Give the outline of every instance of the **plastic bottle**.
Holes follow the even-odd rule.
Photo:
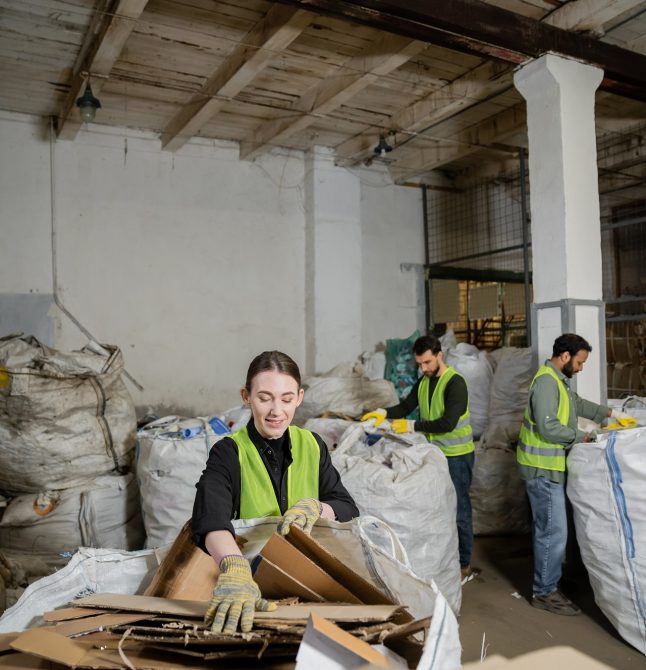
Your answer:
[[[184,439],[188,439],[192,438],[201,434],[204,430],[202,426],[195,426],[191,427],[181,429],[181,434]]]

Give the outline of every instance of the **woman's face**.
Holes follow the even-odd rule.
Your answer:
[[[273,370],[258,373],[252,380],[250,393],[243,387],[241,394],[244,403],[251,408],[255,426],[262,437],[269,439],[278,438],[283,434],[292,421],[296,409],[302,402],[304,391],[300,389],[295,379],[289,375]]]

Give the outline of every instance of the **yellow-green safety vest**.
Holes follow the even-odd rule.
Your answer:
[[[467,402],[467,407],[453,430],[445,433],[427,433],[426,438],[441,448],[446,457],[465,455],[474,451],[473,435],[470,420],[470,413]],[[441,375],[434,390],[432,397],[429,403],[429,378],[424,376],[418,388],[418,402],[420,410],[421,420],[436,420],[444,415],[444,391],[449,381],[455,376],[462,376],[454,369],[448,366],[446,371]]]
[[[231,437],[237,443],[241,475],[240,510],[240,519],[247,519],[282,515],[269,474],[256,447],[251,440],[246,427],[234,433]],[[288,508],[303,498],[319,498],[319,476],[320,448],[315,438],[310,431],[291,426],[288,428],[293,462],[288,466],[287,477]]]
[[[520,464],[543,469],[565,472],[566,468],[566,452],[563,445],[546,441],[537,430],[536,424],[531,417],[528,405],[525,411],[517,448],[517,460]],[[570,411],[570,404],[566,386],[549,365],[542,365],[538,370],[532,381],[532,387],[538,376],[549,375],[556,381],[559,392],[559,401],[557,413],[557,418],[562,425],[567,426],[569,421]]]

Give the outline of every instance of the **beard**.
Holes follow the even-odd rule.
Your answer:
[[[573,377],[574,372],[573,367],[571,359],[570,361],[569,361],[563,366],[562,371],[565,376],[570,379]]]

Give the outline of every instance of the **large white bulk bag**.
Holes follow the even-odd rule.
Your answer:
[[[646,486],[646,428],[638,428],[624,431],[612,431],[599,442],[574,445],[568,458],[568,476],[567,493],[573,507],[576,534],[583,561],[587,569],[597,604],[625,640],[646,655]]]
[[[390,526],[399,538],[408,555],[412,569],[421,579],[434,580],[455,612],[459,612],[461,601],[461,587],[456,518],[456,494],[448,469],[446,458],[438,447],[428,443],[421,433],[404,436],[386,435],[372,446],[368,446],[366,433],[361,424],[348,428],[331,459],[362,514],[377,517]]]
[[[123,362],[120,350],[115,346],[90,344],[80,351],[64,354],[43,345],[32,337],[11,336],[0,339],[0,364],[6,368],[9,383],[0,384],[0,490],[8,494],[65,488],[81,484],[89,478],[112,472],[123,473],[130,466],[134,452],[136,423],[134,405],[121,377]]]
[[[487,352],[478,350],[475,346],[465,343],[459,343],[445,355],[445,359],[447,364],[457,370],[465,379],[468,388],[470,417],[474,437],[478,438],[484,431],[487,425],[489,414],[490,392],[494,373],[488,358]]]
[[[519,475],[515,448],[503,446],[487,446],[483,439],[476,447],[473,476],[470,493],[473,517],[473,530],[475,535],[493,535],[527,533],[531,530],[529,506],[524,484]]]
[[[197,483],[205,467],[211,447],[224,436],[214,434],[208,427],[208,423],[200,419],[180,420],[174,416],[163,418],[148,424],[138,431],[138,441],[136,469],[141,495],[141,504],[146,534],[146,548],[160,547],[173,541],[187,520],[191,518]],[[189,433],[196,432],[193,436],[183,437],[180,428],[187,426]],[[199,428],[199,432],[190,430],[192,426]]]
[[[316,433],[324,440],[329,450],[335,449],[348,427],[355,423],[348,420],[336,418],[328,418],[323,417],[319,418],[309,418],[302,427]]]
[[[65,564],[80,546],[129,550],[141,548],[145,539],[139,504],[139,495],[136,479],[132,473],[124,476],[106,475],[95,478],[78,487],[20,495],[11,500],[0,521],[0,550],[9,558],[26,554],[42,559],[49,567],[58,567]]]

